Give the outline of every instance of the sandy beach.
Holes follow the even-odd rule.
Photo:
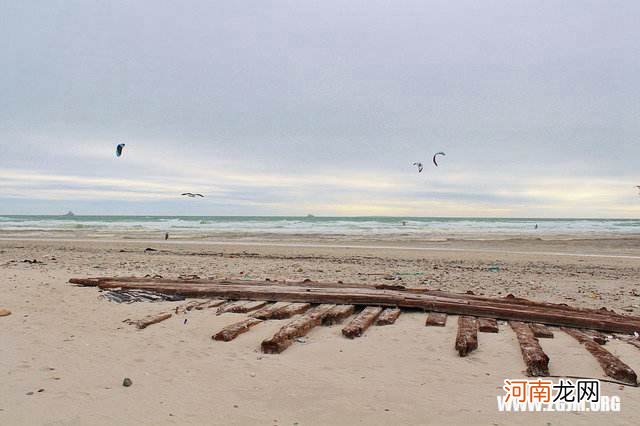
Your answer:
[[[3,287],[0,305],[13,313],[0,319],[2,342],[0,349],[0,424],[250,424],[299,425],[320,424],[602,424],[632,424],[640,421],[640,394],[638,389],[603,382],[602,394],[621,396],[621,413],[499,413],[495,401],[505,378],[524,378],[524,366],[514,332],[504,324],[498,334],[480,333],[478,350],[461,359],[454,350],[456,322],[452,316],[444,328],[424,327],[425,313],[403,313],[393,326],[371,328],[361,339],[343,339],[339,326],[315,328],[305,339],[278,355],[261,354],[259,343],[279,329],[285,321],[268,321],[229,343],[213,341],[210,335],[245,315],[233,314],[215,315],[211,310],[192,311],[139,331],[122,321],[168,310],[183,302],[116,304],[99,298],[97,289],[76,287],[67,283],[70,277],[145,275],[172,277],[191,274],[217,278],[312,280],[379,283],[394,275],[402,284],[492,296],[516,295],[533,299],[597,308],[605,306],[622,313],[640,314],[640,293],[636,293],[640,270],[640,241],[637,237],[582,239],[449,240],[422,244],[391,239],[347,240],[269,238],[197,242],[114,238],[92,239],[75,235],[33,239],[4,235],[0,242],[0,281]],[[601,368],[581,344],[559,331],[554,338],[540,341],[551,360],[550,374],[604,378]],[[613,340],[606,347],[636,370],[640,370],[640,350],[623,342]],[[122,387],[124,376],[132,379],[132,387]]]

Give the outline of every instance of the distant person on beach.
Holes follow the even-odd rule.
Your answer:
[[[168,240],[169,236],[168,232],[165,233],[165,238],[163,239]]]
[[[534,229],[537,230],[538,228],[538,224],[535,224]]]

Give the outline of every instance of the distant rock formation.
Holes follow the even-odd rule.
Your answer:
[[[75,215],[72,211],[68,211],[67,213],[62,216],[71,217],[75,216]]]

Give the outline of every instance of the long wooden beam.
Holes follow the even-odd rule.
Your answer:
[[[640,329],[640,317],[624,316],[607,311],[593,311],[570,309],[562,310],[561,304],[552,308],[542,304],[523,304],[518,301],[510,304],[507,298],[498,301],[469,299],[456,294],[450,294],[438,296],[394,290],[385,290],[366,288],[315,287],[316,283],[309,283],[304,286],[281,285],[273,282],[268,285],[258,285],[246,282],[239,284],[222,284],[214,282],[198,283],[193,284],[189,281],[169,284],[151,282],[101,281],[97,286],[104,288],[122,287],[147,289],[196,297],[212,297],[230,299],[260,300],[305,303],[320,303],[389,306],[395,306],[403,308],[415,308],[452,314],[486,317],[527,322],[534,322],[552,325],[591,329],[613,332],[630,333]]]

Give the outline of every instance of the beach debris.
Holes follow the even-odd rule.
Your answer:
[[[329,311],[323,318],[322,325],[326,326],[330,326],[335,324],[339,324],[343,322],[343,320],[347,318],[353,314],[355,310],[355,305],[337,305]]]
[[[384,308],[376,306],[367,306],[342,329],[342,334],[346,337],[352,339],[356,337],[360,337],[376,320]]]
[[[417,166],[418,172],[419,173],[421,173],[423,170],[423,164],[420,162],[415,162],[411,165],[416,166]]]
[[[537,302],[515,297],[496,298],[416,288],[407,288],[403,290],[380,290],[371,285],[341,283],[244,281],[238,280],[200,280],[192,282],[183,280],[127,278],[70,279],[77,284],[85,282],[90,286],[96,286],[101,289],[123,288],[149,290],[192,297],[290,302],[314,304],[336,304],[392,307],[431,310],[451,314],[540,323],[557,326],[564,326],[596,330],[611,333],[631,333],[640,329],[640,317],[632,315],[622,315],[607,311],[573,307],[562,304]]]
[[[232,340],[236,338],[237,336],[250,330],[250,328],[254,326],[263,322],[262,320],[255,318],[250,317],[239,322],[229,325],[225,327],[220,331],[212,336],[212,339],[227,342]]]
[[[187,318],[184,318],[183,324],[186,325],[188,320]]]
[[[428,326],[437,326],[442,327],[446,326],[447,314],[438,312],[430,312],[427,316],[426,322],[425,325]]]
[[[144,252],[155,252],[159,251],[157,249],[146,247],[148,248],[145,248]]]
[[[36,259],[31,259],[33,260],[27,259],[26,259],[22,261],[22,263],[35,264],[43,264],[45,263]]]
[[[562,330],[574,338],[584,346],[594,357],[598,362],[606,375],[627,384],[637,386],[637,375],[631,368],[617,357],[611,353],[602,346],[594,342],[591,337],[580,330],[566,327],[562,327]]]
[[[438,167],[438,164],[436,160],[438,155],[442,156],[446,156],[447,155],[443,152],[438,152],[436,153],[435,153],[432,159],[433,162],[436,167]]]
[[[546,326],[542,324],[536,323],[530,323],[529,326],[534,334],[535,338],[552,338],[555,336],[554,335],[553,331]]]
[[[192,309],[200,310],[207,309],[220,306],[227,302],[226,300],[222,299],[212,299],[198,305],[197,305]]]
[[[154,315],[149,315],[140,320],[130,320],[128,319],[123,321],[131,325],[135,325],[139,329],[143,329],[151,325],[158,323],[167,319],[173,315],[170,313],[161,313]]]
[[[523,322],[515,321],[509,321],[509,324],[515,333],[519,343],[523,359],[527,367],[527,376],[549,376],[549,358],[543,350],[529,325]]]
[[[300,317],[293,320],[284,326],[270,338],[264,340],[261,345],[262,352],[271,354],[280,353],[292,344],[295,338],[302,337],[306,335],[309,331],[320,324],[324,315],[336,305],[329,304],[322,304],[311,309]]]
[[[500,267],[496,264],[493,264],[489,266],[488,271],[491,272],[498,272],[500,271]]]
[[[461,315],[458,319],[458,329],[455,344],[455,348],[461,357],[464,357],[477,348],[478,344],[477,334],[478,330],[476,318],[471,316]]]
[[[5,308],[0,308],[0,317],[9,316],[11,313],[11,311]]]
[[[105,290],[100,293],[99,297],[107,300],[111,302],[122,303],[147,302],[174,301],[180,301],[185,300],[184,296],[173,294],[166,294],[148,290],[112,289],[114,290]]]
[[[203,198],[205,196],[199,193],[195,193],[187,192],[180,195],[185,196],[186,196],[190,198],[202,197]]]
[[[116,157],[122,157],[120,156],[124,153],[123,152],[125,145],[124,143],[121,143],[116,146]]]
[[[482,318],[478,318],[478,329],[480,332],[493,333],[498,333],[499,331],[497,321],[495,318],[486,318],[480,317]]]
[[[303,337],[296,337],[294,340],[299,343],[304,343],[302,344],[306,343],[306,339]]]
[[[397,319],[401,314],[401,310],[398,308],[387,308],[382,311],[375,324],[378,326],[390,325],[394,324]]]
[[[126,387],[130,387],[132,384],[132,380],[130,378],[126,377],[125,377],[123,381],[122,386]]]

